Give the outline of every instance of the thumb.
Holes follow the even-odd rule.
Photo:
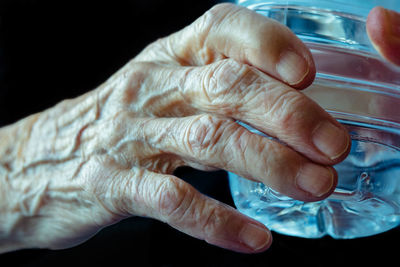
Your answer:
[[[375,48],[385,59],[394,64],[400,66],[400,13],[380,7],[374,7],[370,12],[368,16],[366,26],[368,35],[372,43]]]
[[[214,245],[243,253],[254,253],[266,250],[270,245],[272,241],[272,235],[265,226],[258,222],[240,213],[235,209],[208,197],[202,194],[190,185],[177,177],[143,170],[138,175],[137,171],[127,170],[119,172],[118,178],[114,182],[114,189],[119,192],[119,201],[113,201],[116,209],[125,211],[126,216],[132,215],[147,216],[160,220],[185,233]]]

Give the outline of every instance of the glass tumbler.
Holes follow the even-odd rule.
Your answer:
[[[400,11],[400,1],[396,0],[296,0],[282,1],[242,0],[237,3],[273,19],[289,27],[311,50],[317,67],[317,74],[315,82],[303,92],[321,106],[349,130],[352,141],[352,147],[349,156],[341,163],[335,166],[339,177],[337,188],[331,196],[323,201],[306,203],[285,196],[260,183],[250,181],[229,172],[230,187],[235,204],[239,211],[262,222],[272,230],[284,234],[309,238],[316,238],[329,235],[335,238],[354,238],[378,234],[400,225],[400,70],[381,58],[370,43],[366,31],[366,18],[370,10],[377,5]],[[248,126],[244,125],[251,131],[265,136],[264,134]]]

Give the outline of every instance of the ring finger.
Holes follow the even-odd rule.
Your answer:
[[[125,129],[124,134],[134,136],[136,140],[145,140],[148,146],[164,154],[178,156],[180,161],[190,164],[194,162],[204,165],[223,169],[233,172],[246,178],[261,182],[286,195],[304,201],[314,201],[321,200],[332,192],[336,184],[337,176],[333,168],[316,164],[288,147],[277,142],[250,132],[232,120],[205,114],[181,118],[130,119],[124,118]]]

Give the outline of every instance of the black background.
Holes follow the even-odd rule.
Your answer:
[[[208,0],[176,1],[159,0],[101,1],[0,0],[0,125],[4,126],[33,113],[47,108],[66,98],[71,98],[95,88],[144,48],[149,43],[180,29],[190,23],[219,1]],[[151,219],[134,217],[104,229],[87,242],[76,247],[59,251],[41,250],[24,250],[0,255],[0,266],[93,266],[97,265],[162,266],[287,266],[291,265],[312,266],[345,266],[398,265],[400,229],[395,229],[376,236],[352,240],[334,240],[328,237],[320,239],[304,239],[284,236],[274,233],[274,242],[269,251],[255,255],[247,255],[224,250],[187,236],[160,222]],[[188,168],[177,170],[176,175],[188,181],[204,193],[233,206],[225,172],[204,173]]]

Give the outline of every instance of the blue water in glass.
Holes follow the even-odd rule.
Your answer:
[[[309,203],[298,201],[283,195],[260,183],[253,182],[240,177],[233,173],[229,173],[232,196],[238,209],[245,214],[262,222],[272,230],[285,234],[310,238],[316,238],[329,235],[335,238],[354,238],[378,234],[400,225],[400,71],[382,60],[372,48],[365,33],[365,18],[355,16],[351,14],[312,9],[299,6],[261,6],[251,7],[258,12],[289,26],[311,49],[317,68],[317,78],[314,84],[303,92],[317,102],[348,129],[352,139],[351,153],[343,162],[335,166],[339,179],[335,192],[326,200]],[[251,131],[270,138],[256,129],[247,128]]]
[[[400,150],[394,147],[369,140],[358,138],[358,131],[372,131],[379,135],[383,130],[366,124],[359,125],[352,123],[341,121],[349,130],[353,138],[351,151],[346,160],[335,166],[339,176],[339,183],[334,193],[327,199],[323,201],[308,203],[301,202],[285,196],[260,183],[250,181],[231,173],[229,175],[232,194],[238,209],[247,215],[262,222],[273,230],[282,233],[302,237],[315,238],[329,235],[335,238],[351,238],[371,235],[386,231],[395,227],[400,223]]]

